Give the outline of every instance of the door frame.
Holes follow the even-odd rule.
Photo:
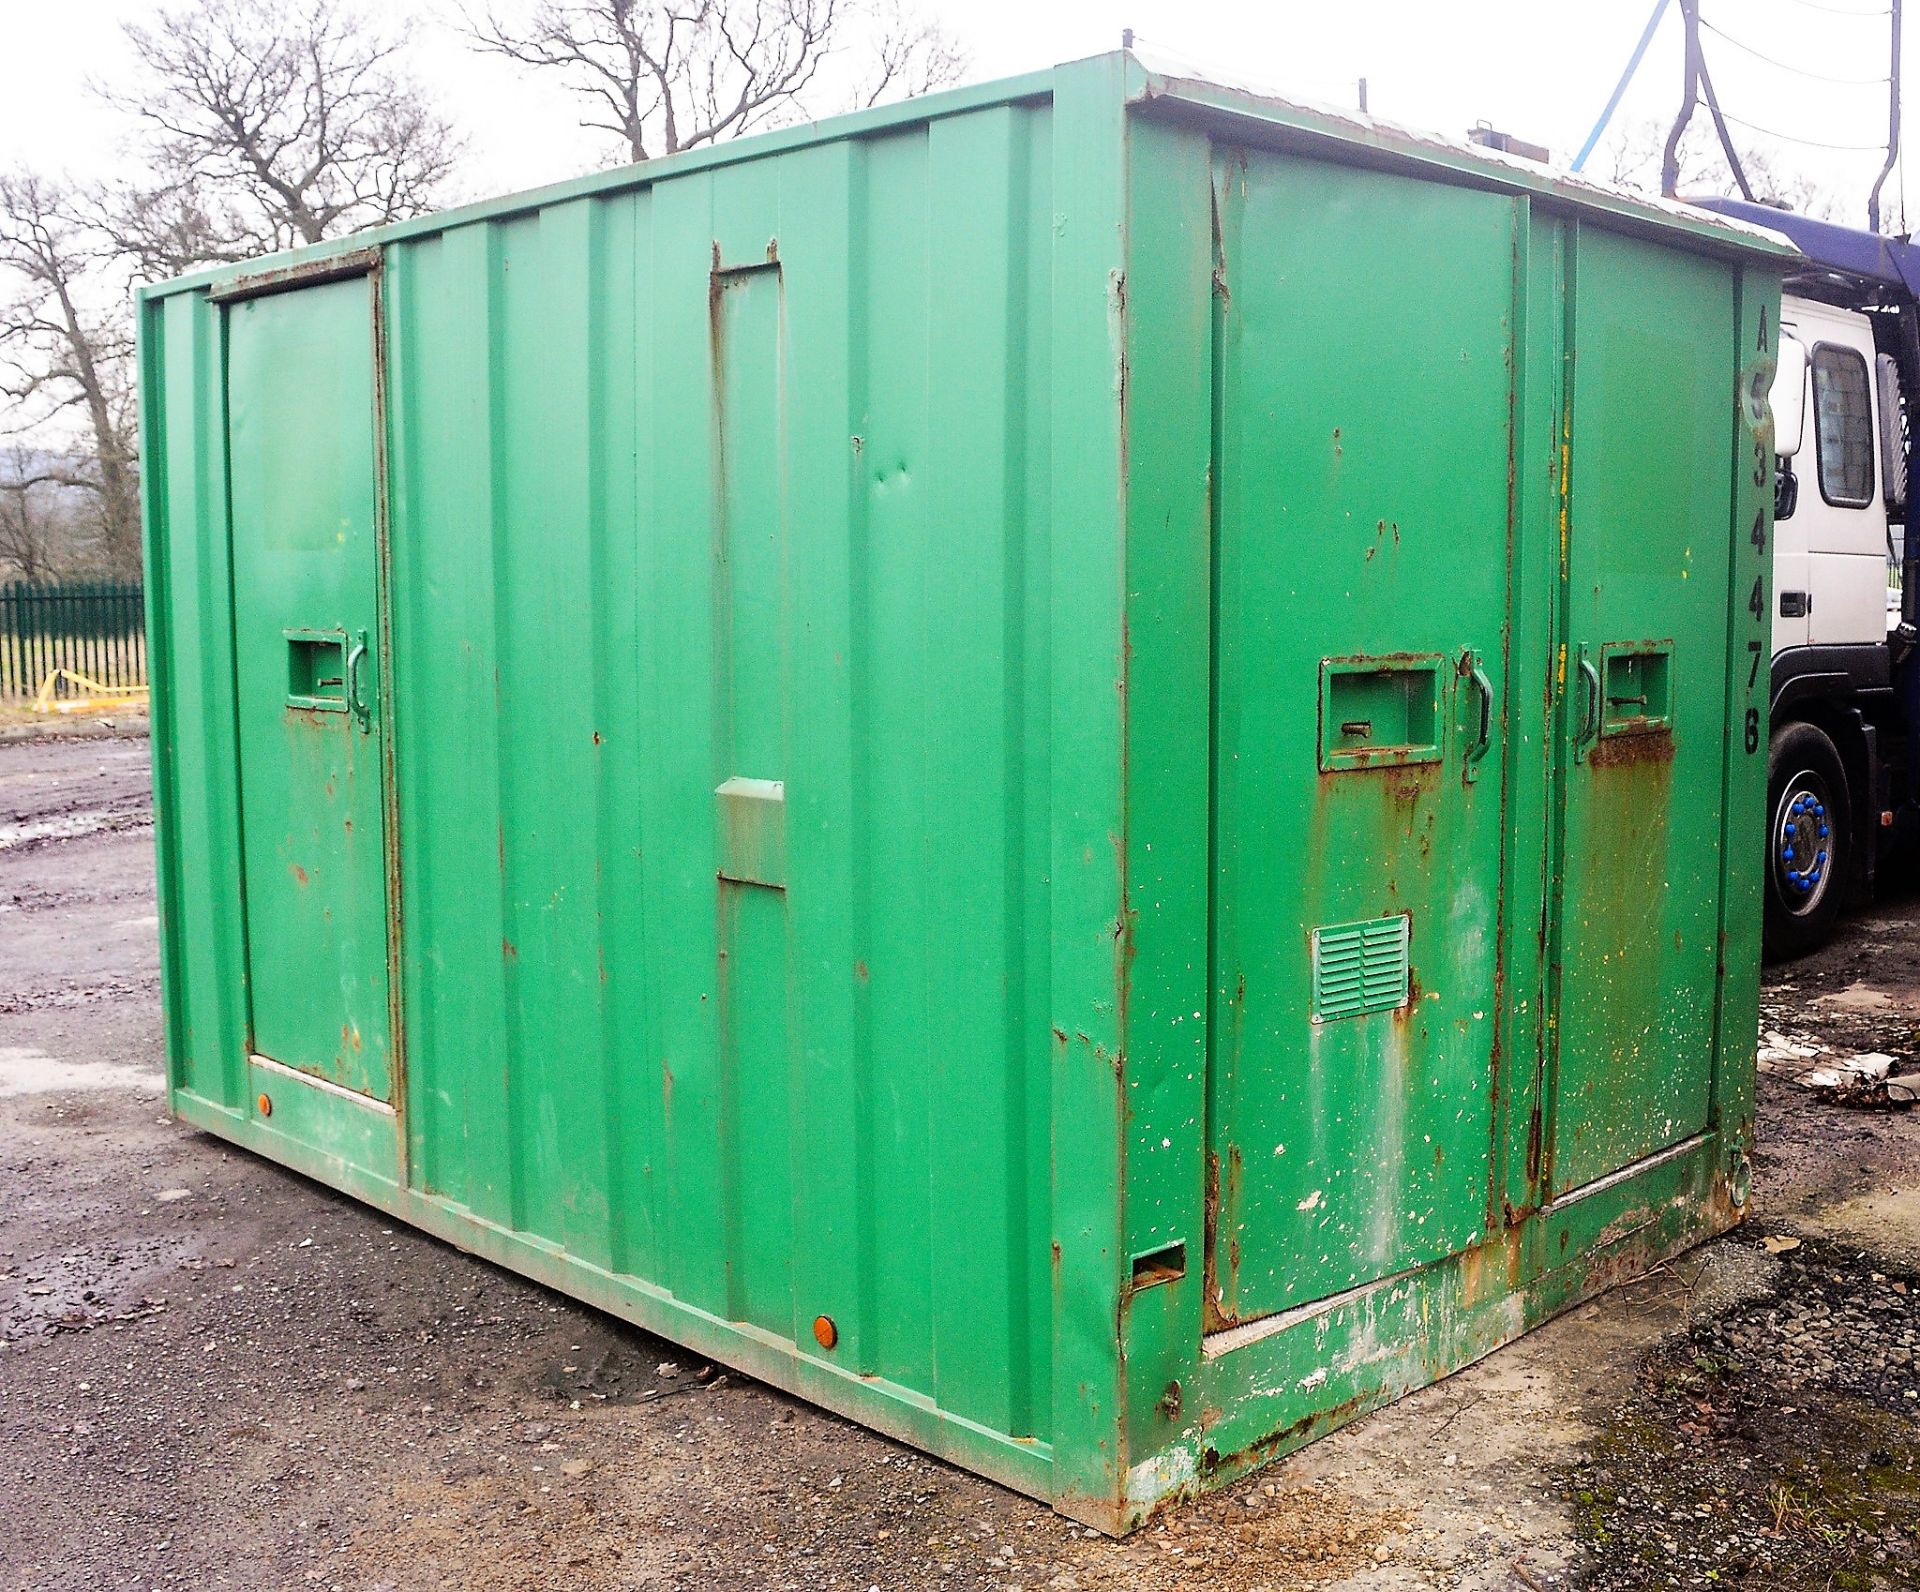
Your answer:
[[[380,1102],[333,1085],[332,1093],[388,1110],[392,1117],[399,1182],[411,1183],[406,1105],[407,1054],[404,999],[395,698],[392,651],[391,541],[388,374],[384,250],[371,246],[334,256],[243,276],[208,292],[208,302],[220,309],[237,302],[360,277],[367,279],[371,360],[374,494],[376,700],[379,722],[389,1069],[388,1099]],[[239,918],[247,968],[251,968],[252,940],[247,916],[244,853],[237,872]],[[219,351],[224,433],[229,362],[229,319],[223,312],[219,318]],[[272,1061],[252,1054],[253,1013],[250,976],[247,980],[246,1061]],[[233,533],[230,472],[224,483],[229,538]],[[280,1072],[316,1084],[326,1083],[275,1063]],[[238,736],[239,692],[234,692],[236,746]],[[237,613],[238,593],[230,591],[231,610]],[[233,581],[234,560],[228,557],[228,580]],[[237,821],[245,825],[243,803]]]

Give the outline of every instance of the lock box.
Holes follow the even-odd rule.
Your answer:
[[[1498,157],[1161,71],[1125,53],[669,158],[148,289],[139,305],[169,1097],[177,1115],[480,1254],[1115,1532],[1486,1353],[1583,1296],[1739,1219],[1752,1132],[1764,761],[1770,374],[1785,246],[1768,234]]]

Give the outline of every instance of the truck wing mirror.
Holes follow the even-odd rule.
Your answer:
[[[1774,518],[1777,523],[1791,518],[1797,508],[1798,494],[1798,478],[1790,466],[1782,463],[1777,470],[1774,486]]]
[[[1775,425],[1775,453],[1788,459],[1796,456],[1801,446],[1805,417],[1805,400],[1808,360],[1805,346],[1794,336],[1783,334],[1779,340],[1778,362],[1769,397]]]

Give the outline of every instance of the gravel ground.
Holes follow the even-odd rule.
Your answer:
[[[1920,1334],[1920,1288],[1913,1277],[1880,1271],[1875,1258],[1849,1246],[1788,1238],[1796,1247],[1775,1261],[1758,1233],[1732,1240],[1773,1261],[1774,1281],[1764,1295],[1695,1326],[1648,1357],[1639,1388],[1617,1408],[1589,1457],[1568,1478],[1584,1560],[1578,1582],[1598,1589],[1710,1585],[1862,1588],[1920,1586],[1920,1381],[1913,1361]]]
[[[144,741],[94,732],[0,744],[0,1518],[0,1589],[534,1589],[725,1588],[1067,1592],[1141,1588],[1761,1586],[1911,1586],[1916,1530],[1913,1304],[1920,1249],[1920,1113],[1843,1110],[1814,1101],[1779,1074],[1762,1079],[1755,1226],[1561,1318],[1513,1347],[1120,1544],[1093,1537],[1028,1501],[904,1449],[464,1255],[164,1117]],[[1769,977],[1769,1023],[1825,1045],[1913,1056],[1920,1005],[1920,904],[1908,899],[1864,913],[1831,951]]]

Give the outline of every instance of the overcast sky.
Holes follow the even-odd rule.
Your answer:
[[[1452,135],[1483,119],[1570,156],[1603,104],[1651,8],[1652,0],[1248,0],[1209,4],[1202,0],[972,0],[933,8],[970,52],[972,79],[998,77],[1113,48],[1128,25],[1145,46],[1304,98],[1351,105],[1358,77],[1367,76],[1375,115]],[[1703,16],[1726,31],[1706,35],[1707,54],[1726,111],[1746,122],[1830,144],[1873,145],[1885,138],[1885,88],[1820,81],[1769,63],[1763,55],[1830,78],[1875,78],[1884,74],[1888,47],[1885,0],[1704,0]],[[108,174],[125,158],[128,125],[89,96],[88,80],[129,80],[119,22],[151,13],[155,0],[0,0],[0,165],[26,164],[84,177]],[[554,180],[605,162],[575,124],[578,112],[566,96],[531,85],[513,67],[472,55],[448,26],[444,0],[386,0],[381,8],[412,13],[417,75],[439,94],[470,141],[459,197],[477,197]],[[1737,136],[1775,150],[1782,163],[1814,173],[1842,199],[1840,218],[1864,224],[1864,199],[1878,156],[1784,145],[1743,130]],[[1623,120],[1672,116],[1680,89],[1680,29],[1674,6],[1620,114]],[[1898,214],[1897,180],[1888,209]],[[1920,150],[1920,124],[1908,144]]]

